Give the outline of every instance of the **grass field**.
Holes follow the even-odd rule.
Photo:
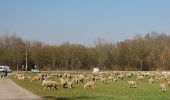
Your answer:
[[[160,92],[160,84],[159,86],[160,81],[155,82],[157,83],[149,84],[148,82],[148,78],[146,78],[143,82],[137,81],[137,88],[129,88],[129,87],[126,81],[130,79],[120,80],[117,82],[110,82],[107,84],[106,84],[99,82],[95,82],[95,89],[93,90],[84,90],[83,87],[84,84],[74,84],[74,88],[70,89],[71,88],[60,88],[56,90],[44,90],[42,86],[41,87],[42,81],[36,82],[30,82],[30,80],[26,80],[24,81],[13,78],[10,79],[12,80],[21,86],[34,93],[47,99],[52,100],[170,100],[170,87],[167,88],[167,92]],[[57,81],[59,80],[55,77],[53,77],[53,80]],[[136,80],[136,77],[133,77],[133,78],[129,80]],[[35,74],[28,74],[32,76]]]

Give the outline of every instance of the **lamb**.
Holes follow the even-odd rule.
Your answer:
[[[94,89],[95,88],[94,85],[94,81],[90,81],[88,82],[84,85],[84,89]]]
[[[32,78],[31,81],[32,82],[37,80],[41,80],[41,77],[40,76],[36,76]]]
[[[136,88],[136,82],[134,81],[128,81],[128,83],[131,89],[132,88]]]
[[[166,92],[166,85],[164,84],[160,84],[160,91],[165,92]]]
[[[51,89],[55,89],[53,90],[57,89],[57,88],[59,85],[60,84],[54,81],[48,80],[43,80],[42,87],[43,85],[45,91],[46,88]]]

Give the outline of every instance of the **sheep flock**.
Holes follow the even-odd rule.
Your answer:
[[[159,83],[158,87],[160,92],[166,92],[170,86],[170,72],[152,71],[105,71],[97,73],[88,72],[67,71],[59,72],[52,72],[50,73],[44,72],[32,75],[27,75],[22,73],[18,74],[15,75],[14,78],[22,81],[29,80],[28,82],[32,83],[30,84],[35,84],[36,82],[40,82],[42,83],[41,86],[43,90],[53,90],[69,88],[69,89],[76,88],[76,84],[81,84],[83,90],[93,90],[99,85],[97,84],[102,84],[106,86],[112,84],[117,83],[115,82],[127,81],[125,85],[124,84],[124,88],[129,88],[133,90],[139,88],[137,87],[142,87],[141,83],[148,81],[148,86],[157,83]]]

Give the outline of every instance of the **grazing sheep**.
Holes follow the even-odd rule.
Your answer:
[[[167,84],[170,88],[170,81],[167,81]]]
[[[118,80],[119,79],[115,78],[114,77],[113,82],[117,82]]]
[[[41,80],[41,77],[40,76],[36,76],[32,78],[31,81],[31,82],[39,80]]]
[[[100,77],[100,81],[103,83],[106,83],[107,81],[107,79],[102,77],[101,79]]]
[[[133,75],[134,74],[128,73],[126,74],[126,78],[131,78]]]
[[[69,81],[68,80],[67,85],[69,88],[73,88],[73,84],[74,82],[73,81]]]
[[[16,75],[15,76],[16,80],[17,79],[25,75],[23,74],[18,74]]]
[[[78,83],[83,83],[85,78],[80,76],[79,75],[76,79],[75,77],[75,82]]]
[[[94,85],[94,81],[90,81],[88,82],[84,85],[84,89],[94,89],[95,88]]]
[[[134,81],[128,81],[129,87],[132,88],[136,88],[136,82]]]
[[[60,84],[54,81],[47,80],[43,80],[42,86],[43,86],[45,91],[46,87],[48,89],[55,89],[53,90],[57,89],[57,88],[59,85]]]
[[[138,75],[137,80],[139,80],[143,81],[144,80],[144,76],[139,76]]]
[[[113,81],[113,77],[111,76],[109,76],[108,79],[109,81]]]
[[[164,78],[166,84],[168,81],[170,81],[170,79],[166,78]]]
[[[123,80],[124,76],[125,75],[121,74],[117,76],[117,78]]]
[[[160,91],[165,92],[166,92],[166,85],[164,84],[160,84]]]
[[[63,88],[65,88],[67,84],[67,81],[62,78],[60,78],[60,83]]]
[[[26,78],[25,74],[24,76],[21,76],[17,78],[20,80],[25,80]]]

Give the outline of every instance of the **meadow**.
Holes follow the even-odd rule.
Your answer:
[[[161,92],[160,89],[160,83],[164,81],[162,80],[156,80],[156,82],[152,84],[149,84],[148,79],[150,78],[146,78],[142,81],[136,80],[136,77],[138,76],[134,76],[131,78],[130,79],[126,78],[123,80],[118,80],[117,82],[109,81],[106,83],[102,83],[99,81],[95,81],[95,89],[89,90],[88,89],[86,90],[83,88],[84,84],[75,84],[74,83],[73,88],[64,88],[60,87],[59,89],[55,90],[48,90],[50,89],[44,90],[44,88],[42,86],[42,81],[35,81],[31,82],[30,80],[20,80],[16,79],[12,76],[11,75],[10,79],[24,88],[32,92],[37,95],[41,96],[46,99],[49,100],[170,100],[170,87],[167,87],[167,92]],[[135,80],[137,84],[137,87],[135,88],[129,88],[129,86],[127,82],[129,80]],[[59,82],[58,78],[56,76],[52,76],[52,80]],[[29,71],[28,75],[30,76],[34,76],[38,74],[34,73],[30,73]],[[72,75],[74,74],[75,76],[75,73],[72,73]]]

